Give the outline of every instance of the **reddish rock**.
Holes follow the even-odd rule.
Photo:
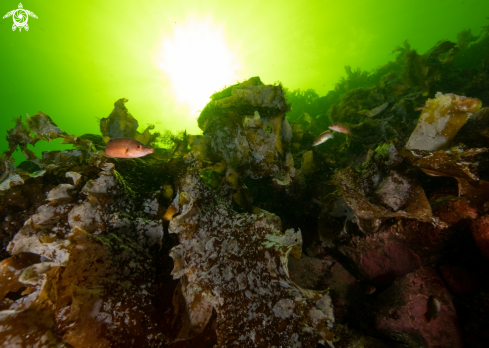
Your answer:
[[[381,334],[395,341],[403,342],[410,347],[433,347],[454,348],[463,347],[461,334],[455,309],[449,293],[440,277],[432,267],[423,267],[396,280],[386,291],[379,295],[375,322],[376,330]],[[434,296],[441,304],[440,312],[428,323],[424,316],[427,310],[427,301],[430,296]]]
[[[351,260],[352,264],[356,266],[360,274],[365,280],[377,283],[388,283],[393,281],[397,278],[406,274],[421,266],[420,258],[409,248],[397,241],[397,236],[393,235],[391,230],[362,238],[360,237],[354,237],[349,245],[339,247],[341,252]]]
[[[390,282],[401,276],[406,274],[421,266],[420,259],[413,251],[401,244],[390,241],[389,240],[384,246],[383,250],[379,252],[375,250],[369,251],[361,255],[361,265],[370,280],[380,283],[383,282]]]
[[[483,255],[489,258],[489,214],[481,217],[473,221],[471,227],[472,235],[479,249]]]
[[[335,322],[348,322],[348,315],[359,308],[358,299],[364,297],[362,289],[356,279],[338,262],[334,262],[331,268],[327,279],[327,283],[329,286],[332,299],[335,317]]]
[[[432,264],[438,262],[441,257],[455,248],[465,244],[469,237],[467,231],[468,225],[464,226],[459,224],[448,228],[440,228],[435,226],[431,223],[422,222],[414,220],[402,219],[395,224],[387,228],[385,232],[390,234],[389,239],[395,241],[404,245],[410,249],[419,256],[422,265]]]
[[[363,237],[353,237],[349,243],[338,248],[350,261],[350,265],[359,271],[355,275],[366,281],[372,281],[376,283],[390,283],[399,277],[411,272],[420,266],[429,264],[439,261],[441,257],[463,241],[467,239],[466,229],[459,225],[442,229],[435,226],[431,223],[423,222],[411,219],[399,219],[381,232]],[[457,205],[460,209],[456,215],[465,221],[472,221],[465,218],[472,215],[470,208],[465,210],[466,213],[462,213],[465,203],[461,203]],[[461,221],[452,216],[450,222]]]
[[[465,220],[472,220],[477,218],[478,214],[476,210],[468,205],[468,203],[463,199],[454,198],[448,200],[447,204],[442,205],[434,211],[434,215],[450,225],[454,225],[461,222]],[[444,199],[445,197],[440,199]]]
[[[468,294],[474,291],[477,285],[477,283],[473,276],[465,269],[461,267],[452,265],[447,264],[440,266],[440,271],[442,276],[451,292],[455,295],[459,296]]]

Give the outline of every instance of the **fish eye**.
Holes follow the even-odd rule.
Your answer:
[[[140,150],[141,149],[141,145],[137,145],[137,149]]]

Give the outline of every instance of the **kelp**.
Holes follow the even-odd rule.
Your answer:
[[[40,161],[36,154],[27,147],[29,145],[35,146],[36,143],[41,140],[50,141],[59,138],[63,139],[62,144],[71,144],[80,151],[88,152],[92,152],[92,142],[74,135],[70,135],[60,129],[52,120],[49,116],[39,111],[35,116],[27,116],[27,125],[22,122],[22,117],[15,118],[15,127],[7,132],[7,140],[9,144],[9,149],[4,154],[5,165],[7,169],[0,178],[1,183],[8,177],[9,173],[13,173],[14,169],[10,164],[11,156],[18,146],[28,161],[31,161],[41,168],[44,168],[44,163]]]
[[[457,180],[459,196],[464,198],[469,204],[479,212],[483,212],[489,209],[489,186],[488,182],[480,179],[478,171],[478,159],[487,153],[488,148],[477,148],[467,149],[461,146],[457,146],[447,150],[434,151],[404,150],[400,152],[409,159],[414,166],[419,168],[428,175],[453,177]]]
[[[405,150],[401,150],[401,154],[410,159],[413,165],[419,168],[426,173],[433,176],[448,176],[457,178],[461,178],[469,180],[479,180],[479,175],[477,171],[477,163],[474,158],[477,155],[487,152],[487,148],[466,149],[463,147],[456,146],[448,150],[433,151]]]
[[[154,146],[160,135],[159,133],[153,133],[149,132],[154,129],[155,125],[150,125],[141,133],[137,131],[139,125],[137,120],[131,115],[125,105],[128,100],[124,98],[121,98],[114,103],[114,108],[109,116],[100,120],[100,130],[103,136],[104,142],[108,142],[108,140],[116,138],[131,138],[141,142],[142,143],[150,146]]]
[[[411,135],[405,147],[408,149],[429,150],[440,150],[448,147],[460,129],[472,114],[480,109],[482,104],[480,100],[451,94],[443,94],[438,92],[435,99],[429,99],[423,109],[421,116],[415,129]]]
[[[489,139],[489,107],[483,107],[477,112],[470,116],[466,123],[462,127],[457,134],[453,140],[453,144],[463,144],[470,148],[481,148],[487,146]]]

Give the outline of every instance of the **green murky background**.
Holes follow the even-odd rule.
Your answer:
[[[488,24],[489,6],[486,0],[413,0],[379,1],[352,0],[347,2],[319,1],[198,1],[64,1],[23,1],[24,8],[36,14],[39,19],[29,18],[29,31],[12,31],[12,17],[0,20],[0,151],[6,150],[5,131],[13,126],[12,118],[27,114],[32,115],[40,110],[48,114],[59,127],[70,134],[99,133],[98,119],[108,116],[116,100],[125,97],[129,99],[128,108],[139,121],[142,129],[149,123],[156,123],[156,130],[168,129],[174,131],[185,129],[192,134],[200,133],[196,121],[198,114],[176,95],[172,77],[158,66],[163,41],[174,40],[176,32],[202,33],[202,28],[209,28],[210,32],[219,34],[233,58],[232,71],[223,78],[220,71],[201,64],[206,59],[217,60],[223,54],[209,45],[178,58],[190,74],[187,81],[180,81],[190,100],[196,89],[194,83],[217,90],[253,76],[260,76],[265,83],[280,81],[290,90],[314,88],[319,95],[325,95],[345,73],[344,65],[370,70],[395,58],[391,51],[406,40],[422,54],[440,40],[447,39],[456,42],[457,33],[469,27],[476,36],[481,27]],[[17,1],[4,1],[0,5],[1,16],[18,7]],[[61,146],[40,142],[34,150],[39,154],[44,150],[61,148]],[[203,109],[205,100],[196,106]],[[24,156],[17,152],[18,162]]]

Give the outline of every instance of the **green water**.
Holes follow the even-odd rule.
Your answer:
[[[99,133],[98,119],[108,116],[116,99],[129,98],[128,109],[139,121],[141,131],[149,123],[156,123],[156,130],[168,129],[174,131],[185,129],[192,134],[200,133],[195,119],[206,102],[201,96],[189,107],[191,95],[200,93],[198,88],[214,91],[253,76],[260,76],[265,83],[280,81],[290,90],[313,88],[320,95],[325,95],[345,73],[344,65],[370,70],[395,59],[393,49],[408,39],[411,46],[423,54],[442,38],[457,42],[457,33],[469,27],[476,36],[482,27],[488,25],[489,7],[487,0],[454,0],[434,1],[418,0],[333,2],[329,1],[189,1],[68,1],[47,0],[22,2],[24,9],[33,12],[38,18],[28,18],[29,30],[12,31],[13,17],[0,19],[0,135],[0,151],[7,150],[6,130],[13,127],[12,118],[27,114],[34,115],[39,109],[51,116],[61,129],[71,134]],[[180,95],[176,94],[177,87],[168,72],[158,66],[163,42],[171,42],[178,48],[178,31],[196,36],[202,34],[202,27],[218,35],[232,56],[232,68],[221,65],[206,66],[201,64],[204,59],[216,60],[224,55],[220,51],[212,52],[213,46],[209,44],[196,53],[192,51],[176,58],[189,73],[187,80],[179,81]],[[1,16],[18,7],[18,2],[3,0],[0,5]],[[60,145],[38,142],[34,152],[57,149]],[[17,164],[24,157],[17,152]],[[165,59],[173,59],[169,50]],[[219,75],[226,67],[227,75]],[[190,91],[182,99],[182,91]]]

